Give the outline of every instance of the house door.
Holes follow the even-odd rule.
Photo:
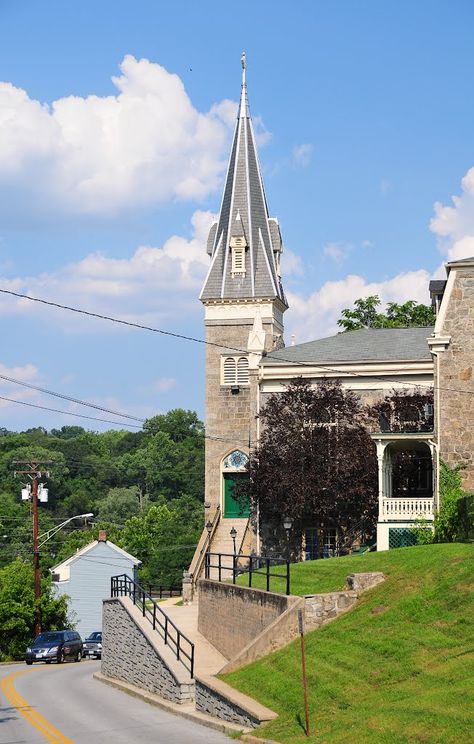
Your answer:
[[[238,501],[233,497],[233,493],[236,483],[249,476],[244,474],[234,473],[224,473],[224,512],[223,516],[226,518],[249,518],[250,510],[248,500],[244,503]]]

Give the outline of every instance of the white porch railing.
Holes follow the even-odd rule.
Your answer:
[[[434,519],[433,508],[433,498],[423,498],[413,497],[411,498],[383,498],[380,503],[379,514],[379,521],[398,520],[407,520],[424,519],[430,521]]]

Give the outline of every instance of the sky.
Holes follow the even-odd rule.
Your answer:
[[[471,0],[309,0],[187,1],[127,0],[0,0],[0,288],[192,337],[203,339],[203,308],[197,298],[210,261],[205,250],[208,227],[219,207],[240,87],[240,54],[246,50],[248,91],[271,216],[278,217],[284,241],[283,280],[290,307],[285,316],[286,343],[293,335],[297,343],[334,334],[341,311],[359,297],[378,293],[383,302],[413,300],[429,303],[428,280],[443,277],[445,261],[474,255],[474,53],[474,5]],[[204,414],[204,349],[202,344],[84,316],[0,293],[1,375],[142,419],[180,406]],[[0,401],[0,425],[10,430],[77,424],[100,431],[112,425],[24,406],[17,401],[115,421],[119,418],[0,379]]]

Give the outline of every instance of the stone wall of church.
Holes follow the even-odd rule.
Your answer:
[[[440,420],[440,456],[452,467],[460,463],[467,463],[467,468],[462,471],[464,487],[469,491],[474,491],[474,378],[473,374],[474,358],[474,268],[461,269],[456,268],[457,272],[452,292],[449,298],[442,334],[452,336],[447,350],[439,354]]]

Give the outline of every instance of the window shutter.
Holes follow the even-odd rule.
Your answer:
[[[245,357],[239,357],[237,364],[237,384],[248,384],[249,380],[249,376],[248,359]]]
[[[224,360],[223,369],[223,380],[224,384],[235,384],[237,375],[236,372],[236,359],[229,357]]]

